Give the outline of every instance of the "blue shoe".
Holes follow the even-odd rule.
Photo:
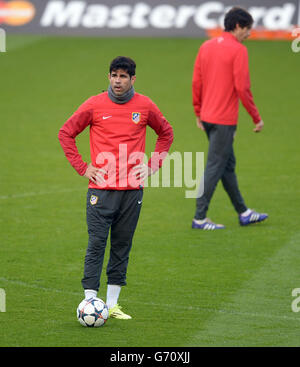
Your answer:
[[[255,212],[254,210],[251,210],[251,213],[247,216],[245,216],[239,215],[239,221],[241,226],[245,226],[251,224],[261,222],[268,218],[268,214]]]
[[[216,224],[210,220],[211,219],[206,218],[205,222],[201,224],[196,223],[194,219],[192,223],[192,228],[196,229],[209,230],[224,229],[225,227],[225,226],[220,224]]]

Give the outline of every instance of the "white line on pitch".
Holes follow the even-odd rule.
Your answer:
[[[1,196],[0,195],[0,200],[14,199],[28,197],[38,196],[55,194],[60,193],[67,193],[71,192],[80,191],[84,192],[84,188],[75,188],[73,189],[62,189],[45,191],[35,192],[31,192],[16,194]]]
[[[258,318],[256,317],[265,318],[283,320],[289,320],[293,321],[298,322],[300,321],[299,317],[294,317],[282,315],[266,314],[258,313],[240,312],[233,310],[223,309],[219,309],[207,307],[195,306],[187,306],[181,305],[181,308],[187,310],[194,310],[214,313],[217,314],[226,314],[239,315],[247,317],[251,317]],[[83,294],[83,292],[77,291],[71,291],[59,289],[45,287],[38,285],[32,284],[17,280],[11,280],[0,276],[0,281],[20,286],[34,289],[38,289],[43,291],[68,294],[73,295],[79,296]],[[131,302],[133,303],[147,305],[157,307],[163,307],[159,303],[135,300]],[[174,309],[175,304],[165,304],[164,302],[163,306],[170,309]],[[127,302],[131,303],[128,299]]]

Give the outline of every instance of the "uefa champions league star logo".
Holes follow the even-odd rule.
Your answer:
[[[0,312],[6,312],[6,294],[4,289],[0,288]]]
[[[6,52],[6,33],[4,29],[0,28],[0,52]]]

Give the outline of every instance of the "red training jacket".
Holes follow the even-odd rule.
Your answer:
[[[94,167],[103,168],[107,171],[105,184],[96,185],[90,181],[89,188],[122,190],[137,189],[141,184],[140,180],[135,180],[130,173],[131,167],[144,162],[146,128],[148,124],[158,135],[154,153],[148,164],[154,171],[160,168],[173,140],[173,129],[157,107],[148,97],[135,93],[132,99],[124,104],[117,104],[111,101],[106,91],[90,98],[80,106],[76,112],[68,119],[59,131],[58,138],[66,156],[70,163],[80,175],[84,175],[87,168],[87,163],[83,161],[77,149],[75,139],[86,127],[90,125],[90,145],[91,161]]]
[[[221,36],[204,42],[200,48],[195,62],[194,69],[192,86],[193,102],[194,109],[196,116],[200,116],[201,120],[206,122],[227,125],[236,125],[238,121],[239,98],[256,125],[261,119],[254,102],[250,87],[250,81],[247,48],[238,41],[235,36],[228,32],[223,32]]]

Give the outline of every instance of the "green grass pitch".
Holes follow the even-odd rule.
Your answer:
[[[6,293],[6,312],[0,312],[0,346],[134,346],[138,347],[229,346],[299,346],[300,314],[292,311],[292,289],[300,287],[299,266],[300,253],[299,198],[300,194],[299,149],[299,70],[300,55],[292,52],[289,42],[248,41],[253,94],[265,123],[264,132],[254,135],[252,121],[242,107],[235,145],[237,169],[241,190],[249,207],[268,212],[270,217],[265,223],[245,228],[238,226],[237,217],[220,183],[211,204],[209,218],[226,225],[225,231],[208,232],[192,231],[191,226],[195,205],[194,199],[185,199],[185,188],[145,188],[142,212],[134,240],[128,271],[128,285],[121,291],[120,302],[133,319],[129,321],[110,320],[100,329],[82,328],[76,319],[76,308],[83,297],[80,281],[87,242],[85,211],[87,181],[75,172],[64,157],[57,138],[58,129],[83,101],[107,88],[108,65],[113,57],[120,55],[132,56],[137,62],[136,90],[152,98],[174,127],[175,137],[171,152],[207,152],[206,136],[196,127],[191,101],[191,82],[193,63],[202,39],[116,39],[8,36],[6,53],[0,54],[1,87],[0,92],[1,117],[0,154],[0,286]],[[85,160],[89,161],[89,138],[87,129],[78,139],[79,149]],[[149,128],[147,136],[147,155],[154,150],[155,135]],[[99,296],[105,299],[106,277],[104,268]]]

